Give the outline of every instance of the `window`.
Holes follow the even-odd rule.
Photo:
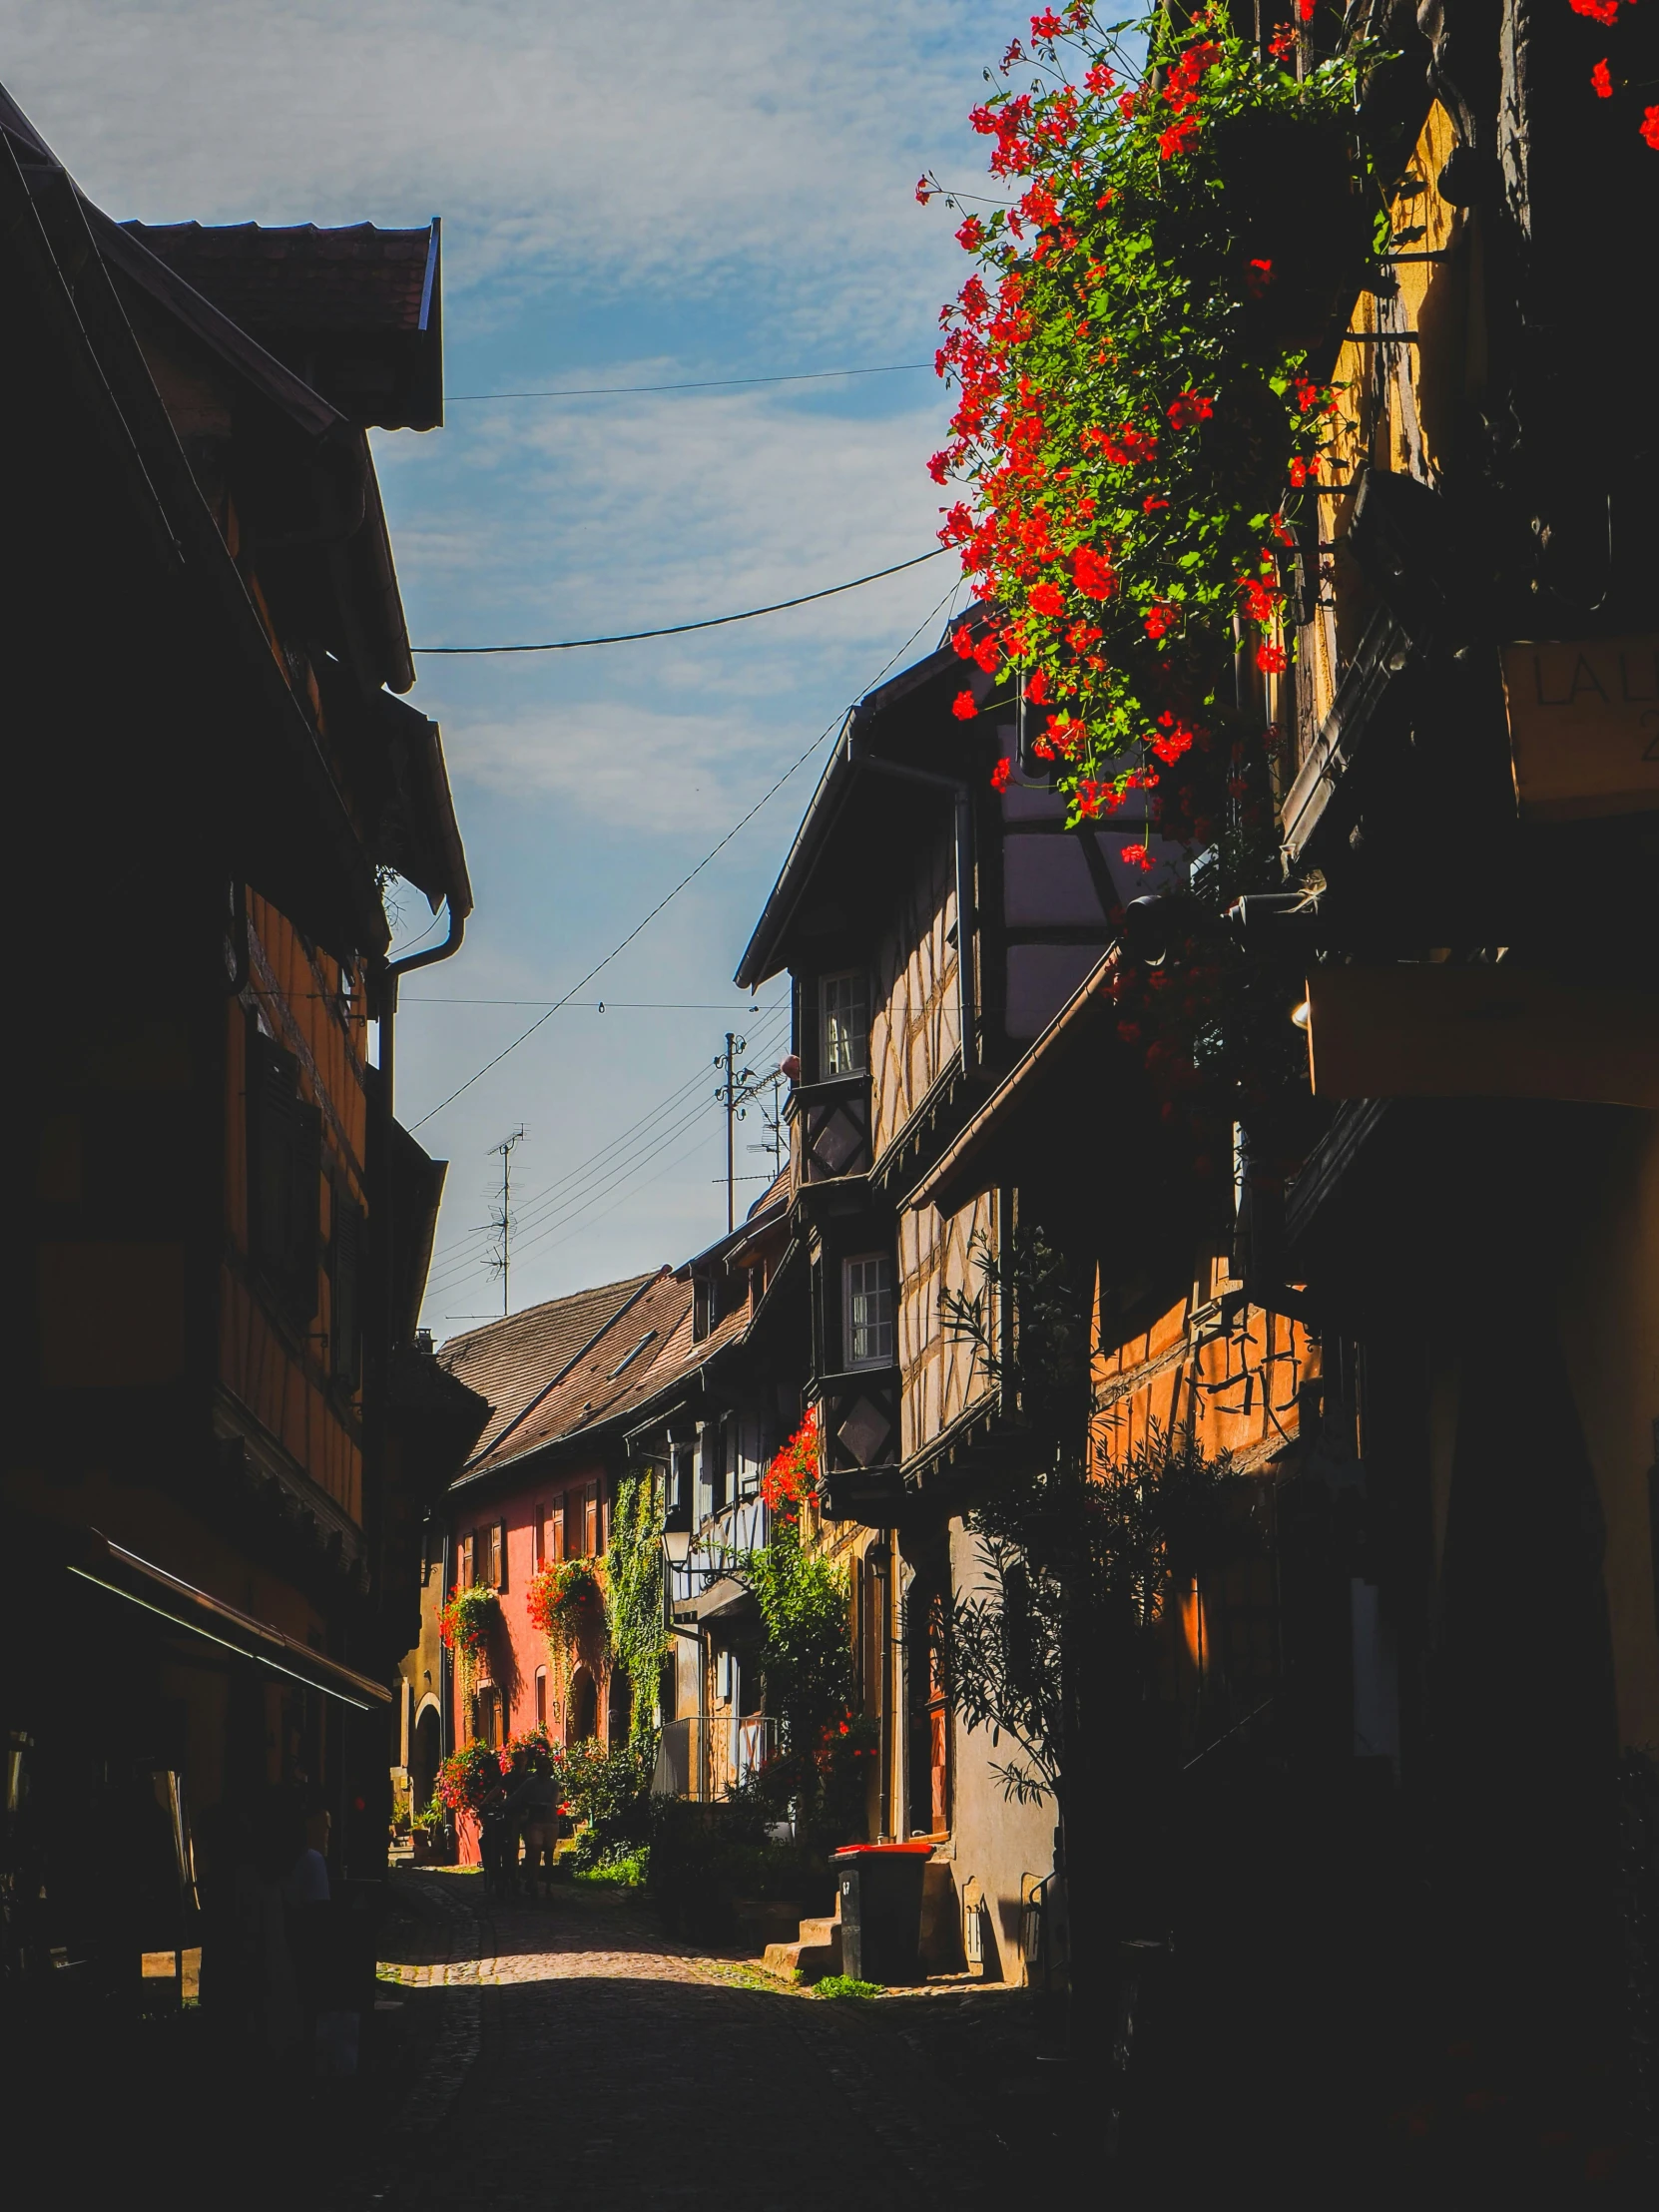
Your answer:
[[[485,1578],[489,1584],[499,1590],[506,1587],[506,1525],[499,1521],[490,1525],[486,1531],[487,1571]]]
[[[248,1220],[250,1252],[266,1284],[290,1322],[308,1322],[316,1312],[321,1190],[321,1117],[318,1108],[299,1096],[298,1063],[249,1020],[246,1087],[248,1115]]]
[[[543,1563],[562,1562],[566,1556],[565,1501],[561,1495],[546,1511],[543,1532]]]
[[[545,1728],[547,1724],[548,1702],[548,1671],[545,1666],[537,1668],[534,1679],[534,1714],[536,1727]]]
[[[858,971],[846,971],[821,979],[821,1079],[863,1072],[866,1065],[867,1005],[864,975]]]
[[[869,1255],[846,1260],[843,1264],[844,1304],[844,1355],[847,1368],[890,1365],[893,1357],[893,1313],[890,1263],[885,1255]]]

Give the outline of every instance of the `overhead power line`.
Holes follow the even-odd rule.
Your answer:
[[[691,1098],[686,1093],[704,1089],[706,1071],[700,1071],[667,1109],[651,1116],[621,1148],[607,1148],[611,1156],[598,1155],[583,1168],[543,1192],[520,1214],[515,1225],[515,1250],[524,1250],[588,1209],[607,1193],[627,1185],[686,1130],[709,1119],[713,1104],[707,1095]],[[484,1257],[474,1237],[460,1240],[435,1267],[430,1290],[440,1293],[472,1273]]]
[[[620,942],[575,983],[567,993],[439,1103],[408,1126],[412,1132],[446,1108],[522,1044],[635,941],[658,915],[721,853],[838,728],[844,716],[839,711],[833,719],[702,859],[686,873]],[[960,584],[958,578],[870,681],[865,692],[879,683],[944,609],[953,602]]]
[[[846,368],[824,371],[599,387],[569,387],[472,394],[444,393],[445,404],[480,403],[499,400],[550,399],[706,390],[869,376],[933,368],[932,360],[918,362]]]
[[[411,652],[427,656],[473,656],[552,652],[618,644],[678,635],[741,622],[788,610],[843,593],[909,569],[939,556],[950,548],[940,546],[887,568],[783,601],[731,614],[630,633],[539,643],[468,646],[411,647]]]

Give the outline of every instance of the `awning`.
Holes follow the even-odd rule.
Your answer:
[[[384,1685],[343,1666],[276,1627],[220,1600],[92,1530],[78,1548],[79,1558],[67,1562],[67,1572],[222,1648],[362,1711],[391,1706],[392,1692]]]

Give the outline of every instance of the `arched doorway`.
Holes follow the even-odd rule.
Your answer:
[[[598,1691],[594,1676],[588,1668],[580,1667],[576,1671],[571,1684],[569,1711],[569,1741],[576,1742],[592,1740],[598,1733]]]
[[[423,1812],[431,1801],[439,1762],[440,1746],[439,1716],[435,1703],[428,1703],[418,1714],[410,1745],[410,1786],[411,1810],[417,1814]]]

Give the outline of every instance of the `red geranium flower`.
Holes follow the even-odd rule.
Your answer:
[[[1166,412],[1175,429],[1181,429],[1214,416],[1214,399],[1191,390],[1182,391]]]
[[[1640,128],[1640,134],[1649,147],[1659,152],[1659,105],[1647,107]]]
[[[1006,789],[1010,780],[1012,771],[1012,760],[1008,757],[1003,757],[996,763],[990,778],[991,788],[999,794]]]
[[[1028,594],[1028,603],[1034,612],[1042,616],[1059,617],[1064,613],[1064,601],[1059,589],[1054,583],[1045,581],[1034,586]]]
[[[1591,73],[1592,87],[1597,97],[1604,99],[1611,98],[1614,90],[1607,61],[1603,59],[1596,64]]]
[[[1073,581],[1078,591],[1086,597],[1098,600],[1109,598],[1116,589],[1116,575],[1108,559],[1091,547],[1079,546],[1073,554]]]
[[[1287,665],[1287,659],[1284,649],[1277,645],[1265,642],[1257,646],[1256,665],[1263,672],[1277,675],[1285,672]]]
[[[1573,10],[1605,27],[1611,27],[1617,20],[1619,0],[1568,0]]]
[[[978,710],[971,691],[963,690],[957,694],[952,703],[952,713],[957,719],[965,721],[976,718]]]

